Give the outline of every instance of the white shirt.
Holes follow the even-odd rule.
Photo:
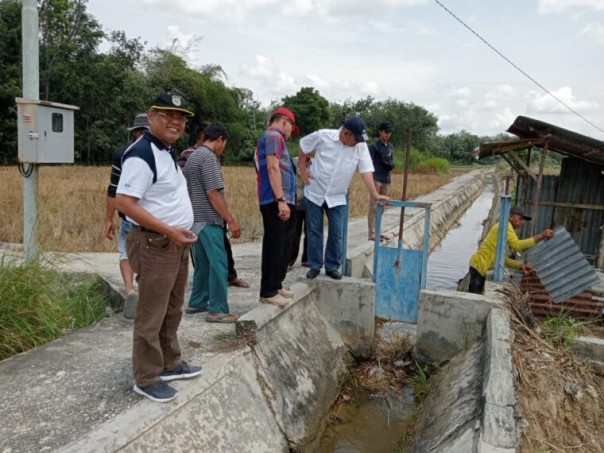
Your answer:
[[[304,187],[304,196],[320,207],[325,201],[328,207],[332,207],[346,204],[346,194],[352,178],[357,168],[360,173],[374,172],[374,167],[367,146],[365,142],[359,143],[353,147],[345,146],[339,139],[339,130],[323,129],[312,133],[302,138],[299,144],[300,148],[306,155],[315,150],[315,155],[310,170],[310,183]]]
[[[142,159],[134,156],[125,160],[123,164],[117,192],[126,195],[134,197],[139,199],[138,204],[158,219],[173,227],[190,228],[193,223],[193,211],[188,192],[185,178],[182,172],[175,163],[169,152],[157,148],[154,143],[151,143],[157,171],[157,180],[153,184],[153,173],[148,164]],[[136,224],[131,218],[127,219]]]

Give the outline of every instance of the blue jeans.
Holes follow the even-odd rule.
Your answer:
[[[205,226],[199,233],[197,241],[193,244],[192,251],[194,270],[191,296],[187,307],[199,309],[209,307],[208,312],[213,314],[218,313],[229,313],[227,297],[227,256],[224,244],[224,232],[222,226]]]
[[[121,221],[120,225],[117,248],[119,253],[119,261],[127,260],[128,258],[126,247],[126,240],[128,236],[133,224],[126,219],[120,218]]]
[[[325,264],[325,271],[331,271],[338,270],[342,263],[342,250],[344,223],[347,212],[347,205],[336,206],[329,208],[325,202],[320,206],[316,205],[308,199],[306,199],[306,214],[308,245],[308,264],[311,269],[321,269]],[[325,251],[325,260],[323,260],[323,223],[324,213],[327,213],[328,223],[328,236]]]

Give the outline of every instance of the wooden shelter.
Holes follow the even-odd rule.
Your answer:
[[[506,131],[518,136],[517,140],[483,143],[478,149],[478,159],[495,156],[501,156],[517,174],[516,195],[516,204],[521,206],[534,218],[525,224],[519,235],[525,237],[543,229],[563,225],[577,243],[582,252],[591,264],[604,270],[604,142],[531,118],[519,116]],[[564,156],[559,175],[544,175],[545,162],[548,152],[555,152]],[[534,152],[539,152],[539,160],[538,171],[530,167]],[[522,158],[518,152],[527,149],[526,158]]]

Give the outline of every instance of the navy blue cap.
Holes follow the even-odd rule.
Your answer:
[[[355,116],[356,117],[351,117],[345,120],[342,127],[350,132],[354,135],[355,139],[358,143],[364,142],[368,140],[368,137],[366,133],[366,125],[363,119]]]

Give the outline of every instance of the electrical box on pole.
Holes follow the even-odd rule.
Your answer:
[[[18,160],[23,163],[42,164],[74,163],[74,111],[80,107],[45,101],[16,98],[18,113]]]

